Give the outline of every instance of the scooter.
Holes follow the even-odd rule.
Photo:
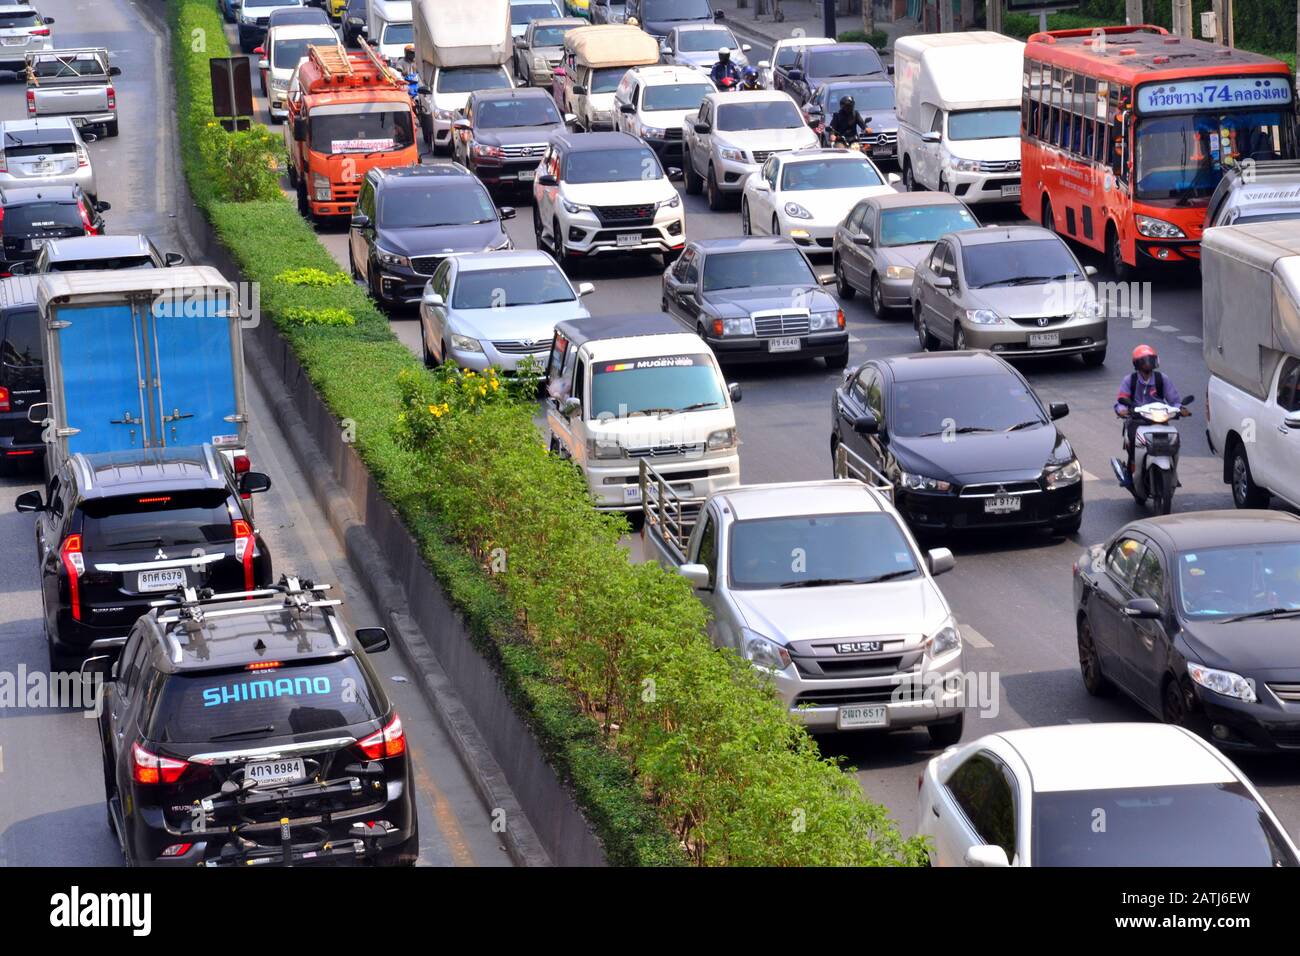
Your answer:
[[[1157,513],[1164,515],[1171,513],[1174,491],[1179,485],[1177,471],[1180,443],[1180,437],[1174,421],[1191,413],[1185,408],[1195,399],[1192,395],[1182,399],[1181,405],[1173,405],[1158,401],[1135,407],[1129,400],[1130,414],[1140,421],[1135,433],[1137,445],[1134,456],[1134,466],[1130,490],[1139,505],[1150,501]],[[1119,483],[1124,484],[1126,462],[1118,458],[1111,458],[1111,464]],[[1128,451],[1127,428],[1124,449]]]

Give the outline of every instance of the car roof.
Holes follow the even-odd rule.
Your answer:
[[[725,30],[730,33],[732,32],[727,24],[719,22],[711,22],[707,23],[686,23],[680,24],[673,28],[674,32],[682,33],[689,32],[702,32],[710,30]]]
[[[281,27],[287,25],[320,24],[329,24],[329,15],[320,7],[299,6],[297,7],[286,7],[272,11],[269,17],[268,23],[271,28]]]
[[[894,83],[889,77],[873,74],[858,79],[850,78],[846,79],[836,78],[827,80],[817,87],[817,91],[830,90],[847,87],[883,86],[893,87]]]
[[[1161,543],[1167,551],[1178,552],[1224,546],[1300,542],[1300,517],[1286,512],[1259,510],[1189,512],[1145,518],[1130,524],[1125,528],[1144,533]]]
[[[965,204],[958,198],[947,192],[926,191],[924,192],[896,192],[892,194],[884,194],[868,197],[865,201],[871,202],[882,208],[911,208],[925,206],[952,206],[965,208]]]
[[[562,132],[552,136],[552,142],[563,147],[567,151],[597,151],[605,149],[618,148],[645,147],[644,142],[631,134],[619,131],[606,131],[604,132],[586,132],[580,133]]]
[[[36,186],[11,187],[0,190],[0,203],[6,206],[12,206],[41,201],[52,202],[71,202],[78,198],[81,189],[74,184],[51,184]]]
[[[467,179],[477,180],[469,170],[457,163],[441,163],[437,164],[418,164],[402,167],[375,167],[368,173],[374,177],[376,184],[391,188],[427,186],[434,182],[440,185],[454,185]]]
[[[1032,790],[1037,793],[1222,783],[1239,780],[1211,745],[1180,727],[1157,723],[1109,723],[1071,724],[1006,731],[996,735],[1022,757],[1030,772]]]
[[[784,101],[795,102],[788,94],[782,91],[772,90],[733,90],[728,92],[720,91],[714,91],[706,94],[705,98],[721,103],[740,102],[769,102]]]
[[[823,46],[837,42],[834,38],[820,37],[795,36],[781,39],[773,47],[802,46]]]
[[[684,329],[675,319],[662,312],[595,316],[566,320],[556,324],[556,331],[562,333],[567,340],[577,347],[594,340],[610,339],[683,333]]]
[[[813,481],[742,485],[715,493],[714,500],[730,510],[736,521],[786,517],[886,511],[883,500],[865,484],[854,479],[826,479]]]
[[[870,163],[870,159],[862,153],[855,150],[844,148],[816,146],[812,146],[796,150],[774,153],[778,163],[783,165],[797,163],[803,161],[809,161],[829,159]]]
[[[39,285],[39,279],[35,276],[13,276],[8,278],[0,279],[0,310],[25,307],[32,308],[36,307]]]
[[[132,254],[146,255],[150,254],[149,241],[146,236],[139,234],[123,234],[119,235],[105,235],[85,236],[48,240],[44,247],[48,259],[67,260],[76,260],[100,258],[113,258]]]
[[[1003,360],[987,352],[979,351],[955,352],[914,353],[880,358],[875,360],[880,366],[890,369],[895,382],[928,380],[944,378],[984,376],[998,374],[1016,374],[1013,368]]]
[[[710,78],[694,68],[678,65],[657,64],[630,68],[628,73],[633,74],[646,85],[655,85],[660,82],[667,83],[680,82],[684,80],[693,80],[705,85],[712,86]]]
[[[1060,241],[1060,237],[1044,227],[1036,225],[1018,225],[1016,226],[987,226],[950,234],[953,241],[964,247],[1015,241],[1053,239]]]
[[[555,260],[547,253],[539,250],[523,249],[510,249],[486,253],[467,253],[450,257],[457,271],[462,272],[470,272],[491,271],[511,267],[556,266]]]
[[[331,36],[337,41],[337,34],[327,21],[314,19],[300,21],[296,20],[286,23],[275,24],[270,28],[273,33],[273,40],[296,39]],[[303,8],[315,10],[319,8]]]
[[[530,26],[559,26],[572,24],[576,26],[585,26],[589,25],[585,18],[577,17],[551,17],[549,18],[534,18],[529,23]]]
[[[155,651],[154,666],[162,672],[172,674],[228,669],[255,663],[316,660],[356,656],[331,607],[320,609],[327,613],[300,613],[285,607],[285,597],[272,596],[253,600],[211,601],[201,604],[203,615],[200,623],[173,622],[177,608],[161,607],[150,613],[164,636],[152,644]],[[248,672],[248,680],[273,679],[276,672],[273,668]],[[329,599],[328,591],[319,597]],[[221,611],[238,613],[222,615]]]
[[[507,89],[474,90],[470,95],[471,100],[508,98],[512,99],[525,98],[542,98],[553,99],[552,94],[547,90],[540,87],[516,87]]]
[[[103,498],[148,491],[226,489],[228,485],[224,470],[217,460],[217,454],[210,445],[196,446],[179,446],[124,450],[89,454],[79,453],[69,457],[70,465],[76,474],[82,498]]]
[[[695,240],[691,243],[707,254],[711,253],[745,251],[756,251],[776,249],[799,249],[793,240],[784,236],[763,236],[753,235]]]
[[[76,130],[69,117],[42,117],[44,118],[0,121],[0,127],[5,139],[4,146],[15,145],[33,145],[43,143],[68,142],[76,140]],[[20,136],[22,143],[9,143],[10,137]]]

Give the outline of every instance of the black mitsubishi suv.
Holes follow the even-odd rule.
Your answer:
[[[77,669],[96,640],[120,646],[138,617],[149,610],[150,603],[182,587],[211,587],[226,591],[254,590],[273,581],[270,552],[254,528],[252,513],[242,495],[268,490],[270,477],[250,471],[237,476],[224,457],[209,445],[72,455],[54,467],[43,497],[38,489],[18,496],[17,511],[37,513],[35,536],[40,569],[44,627],[53,670]]]
[[[388,648],[388,634],[380,627],[359,628],[353,636],[343,630],[327,587],[285,576],[275,587],[231,595],[191,589],[172,595],[136,622],[116,663],[101,655],[86,662],[86,673],[108,673],[99,718],[108,817],[128,865],[195,866],[412,865],[419,847],[412,766],[401,721],[365,655]]]

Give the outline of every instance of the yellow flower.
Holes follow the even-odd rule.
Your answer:
[[[494,391],[499,389],[499,382],[494,379],[491,382],[491,386]]]

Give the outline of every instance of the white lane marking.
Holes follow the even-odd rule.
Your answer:
[[[971,625],[967,624],[961,624],[961,631],[964,639],[970,646],[983,649],[992,648],[993,644]]]
[[[1153,328],[1159,331],[1166,333],[1173,333],[1179,331],[1178,327],[1169,325],[1158,325]]]
[[[3,771],[3,749],[4,748],[0,747],[0,773],[4,772]]]
[[[1199,344],[1204,341],[1201,337],[1193,335],[1181,335],[1177,337],[1179,340],[1189,344]]]
[[[1085,481],[1091,481],[1093,482],[1101,480],[1097,476],[1091,473],[1085,469],[1081,472]]]
[[[1085,718],[1074,718],[1070,719],[1067,719],[1067,723],[1079,725],[1080,724],[1090,724],[1092,720]]]

